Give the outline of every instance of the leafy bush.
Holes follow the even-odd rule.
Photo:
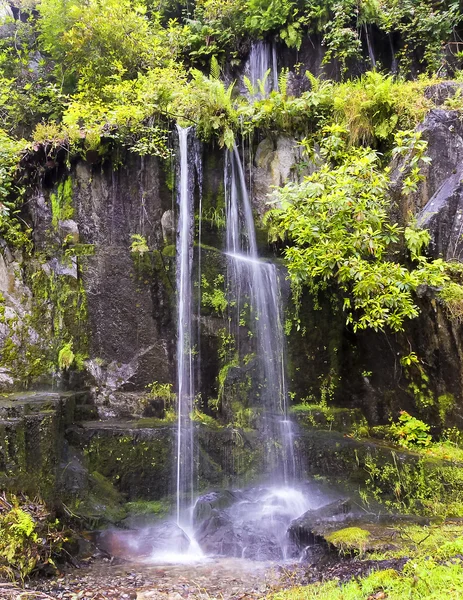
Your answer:
[[[430,426],[418,419],[414,417],[405,411],[401,411],[398,422],[391,425],[390,430],[393,439],[400,445],[409,448],[413,448],[414,446],[425,447],[430,446],[432,439],[430,433],[429,435]]]
[[[390,259],[394,245],[402,238],[404,231],[396,224],[391,224],[388,215],[388,176],[378,168],[378,155],[370,149],[346,148],[342,130],[331,128],[331,134],[320,150],[324,158],[340,164],[336,166],[326,164],[300,184],[290,183],[275,192],[273,201],[281,206],[272,210],[267,217],[270,227],[270,234],[274,240],[280,238],[289,242],[285,250],[285,259],[296,295],[304,284],[314,296],[334,284],[343,296],[343,307],[347,317],[347,323],[352,324],[354,330],[369,328],[380,330],[388,327],[394,331],[402,331],[404,320],[418,316],[418,308],[414,302],[413,293],[420,284],[442,286],[447,280],[444,263],[440,260],[430,262],[422,257],[415,257],[418,263],[410,269]]]
[[[0,498],[0,574],[8,578],[24,580],[29,575],[46,567],[54,570],[56,557],[60,555],[64,543],[67,539],[58,521],[53,519],[50,513],[41,502],[31,502],[28,498],[2,494]]]

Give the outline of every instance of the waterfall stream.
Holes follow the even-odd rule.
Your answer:
[[[259,389],[259,398],[254,401],[255,408],[261,413],[259,417],[261,427],[268,442],[268,447],[266,455],[267,471],[287,484],[295,478],[296,466],[293,445],[291,423],[287,416],[287,399],[288,395],[285,365],[285,342],[282,324],[277,271],[275,265],[259,259],[252,210],[243,169],[237,147],[233,151],[227,152],[225,177],[226,197],[226,252],[229,258],[230,287],[234,292],[236,307],[235,311],[239,314],[244,297],[249,297],[250,313],[250,331],[253,336],[257,379],[254,383],[254,388]]]
[[[249,79],[258,97],[262,96],[259,83],[264,86],[264,96],[266,96],[273,90],[278,90],[277,54],[275,44],[271,44],[263,41],[258,41],[252,45],[246,69],[249,75]]]
[[[190,128],[185,129],[177,126],[179,138],[179,151],[180,159],[178,197],[179,212],[177,250],[177,364],[177,410],[178,416],[177,439],[176,474],[176,508],[177,524],[180,525],[185,517],[185,509],[192,504],[193,497],[194,464],[193,425],[190,416],[193,410],[194,392],[192,346],[192,273],[194,212],[193,195],[190,185],[190,170],[188,152],[188,139]]]

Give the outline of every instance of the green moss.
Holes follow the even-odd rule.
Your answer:
[[[342,554],[353,553],[363,554],[365,551],[367,542],[371,535],[369,531],[356,527],[348,527],[327,535],[325,539],[337,549]]]
[[[456,402],[455,397],[451,394],[447,393],[447,394],[440,395],[437,399],[437,404],[439,415],[440,422],[444,425],[448,415],[454,409]]]
[[[172,438],[169,430],[151,432],[147,435],[138,429],[123,435],[114,436],[111,432],[98,434],[93,436],[86,447],[85,451],[90,471],[97,471],[106,477],[121,492],[127,495],[129,500],[156,500],[164,496],[169,484],[171,472],[171,466]]]
[[[87,301],[81,272],[84,267],[82,262],[78,263],[78,278],[65,275],[57,275],[53,271],[46,273],[39,261],[38,268],[29,276],[34,299],[31,318],[27,325],[40,332],[42,340],[34,347],[30,348],[31,355],[40,354],[34,362],[27,356],[22,367],[23,372],[17,374],[24,380],[31,379],[50,370],[53,365],[61,367],[59,358],[65,359],[63,352],[69,349],[75,356],[79,355],[81,364],[88,351],[88,324]],[[30,372],[31,365],[35,367],[34,372]],[[70,359],[68,350],[65,358]],[[84,257],[79,261],[85,261]]]
[[[151,501],[146,501],[148,500],[131,502],[126,503],[125,507],[130,517],[131,516],[137,516],[141,515],[146,516],[154,515],[160,517],[168,515],[171,508],[171,501],[163,499],[165,500]]]
[[[72,350],[72,344],[73,343],[69,342],[63,346],[60,350],[58,356],[58,366],[62,369],[69,368],[72,364],[74,362],[75,356],[74,352]]]
[[[127,510],[123,503],[123,497],[110,480],[97,471],[91,473],[89,480],[89,487],[83,498],[74,498],[68,507],[73,514],[77,517],[84,520],[89,527],[100,527],[106,524],[114,524],[119,522],[127,516]]]
[[[57,189],[57,193],[52,193],[50,196],[52,215],[52,226],[56,229],[60,220],[72,219],[74,214],[73,201],[73,189],[71,177],[67,177],[64,181],[59,184]]]

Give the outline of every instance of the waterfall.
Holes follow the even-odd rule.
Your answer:
[[[190,416],[193,411],[194,393],[192,346],[192,275],[194,212],[193,194],[190,185],[191,177],[188,158],[188,139],[190,128],[185,129],[177,126],[179,139],[179,152],[180,156],[178,198],[179,211],[176,268],[177,272],[177,352],[177,410],[178,416],[176,470],[177,512],[177,524],[180,524],[184,510],[192,504],[194,471],[193,423]]]
[[[242,295],[248,295],[250,307],[250,324],[256,357],[257,379],[254,383],[259,389],[259,406],[262,413],[260,421],[265,437],[269,444],[266,454],[267,467],[270,472],[282,477],[286,484],[294,478],[296,469],[293,449],[291,424],[287,417],[287,388],[285,366],[285,344],[278,291],[279,287],[276,266],[259,259],[252,211],[243,169],[238,151],[236,147],[231,152],[227,152],[225,180],[226,198],[226,252],[229,258],[230,287],[234,290],[235,300],[235,309],[239,315]]]
[[[266,96],[273,90],[278,90],[277,56],[275,44],[271,44],[263,41],[259,41],[252,44],[246,70],[249,74],[249,79],[258,97],[262,96],[260,89],[259,82],[264,83],[264,96]]]
[[[368,24],[365,24],[364,27],[368,52],[372,68],[375,69],[376,67],[376,60],[372,43],[371,42],[369,28]]]

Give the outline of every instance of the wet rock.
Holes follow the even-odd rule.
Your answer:
[[[444,82],[429,86],[424,93],[425,97],[433,101],[435,105],[440,107],[449,99],[455,96],[456,92],[461,93],[463,92],[463,84],[458,82],[450,81],[446,81]]]
[[[163,213],[161,219],[161,223],[163,239],[165,244],[174,244],[176,235],[175,222],[174,215],[172,210],[168,210]]]
[[[463,257],[463,169],[459,169],[458,172],[448,178],[419,214],[417,218],[418,226],[429,230],[433,239],[431,247],[434,255],[442,257],[446,260],[456,260],[460,261]]]
[[[311,83],[309,79],[306,75],[298,74],[291,70],[288,75],[287,88],[287,96],[299,97],[305,92],[310,91],[311,87]]]
[[[210,518],[217,509],[223,509],[228,507],[242,498],[243,494],[239,492],[227,490],[220,490],[211,492],[199,497],[195,504],[193,515],[193,520],[196,525]]]
[[[430,111],[418,129],[421,133],[422,138],[428,143],[426,154],[431,160],[431,164],[420,165],[420,173],[423,177],[418,186],[417,191],[405,196],[401,192],[403,181],[408,175],[406,164],[409,156],[393,161],[391,177],[393,194],[395,205],[393,217],[401,223],[408,223],[409,215],[419,213],[444,184],[461,170],[461,164],[463,160],[463,124],[457,111],[439,109]]]
[[[59,261],[58,258],[54,257],[44,265],[43,264],[42,268],[48,276],[52,272],[60,276],[68,276],[78,279],[77,266],[77,259],[74,257],[72,257],[65,263]]]
[[[338,523],[346,520],[351,510],[351,503],[349,499],[341,499],[314,510],[309,510],[301,516],[293,521],[288,529],[289,538],[297,545],[302,548],[315,543],[321,541],[320,531],[328,524],[334,522]]]
[[[253,205],[261,216],[268,210],[268,195],[271,191],[273,186],[280,186],[287,182],[291,178],[292,170],[295,164],[300,158],[300,149],[294,139],[286,137],[279,137],[275,144],[268,138],[264,139],[257,148],[254,162],[255,166],[253,174]]]
[[[58,229],[60,234],[62,238],[66,238],[73,243],[78,243],[79,239],[79,229],[77,224],[74,220],[68,219],[69,220],[58,221]]]

